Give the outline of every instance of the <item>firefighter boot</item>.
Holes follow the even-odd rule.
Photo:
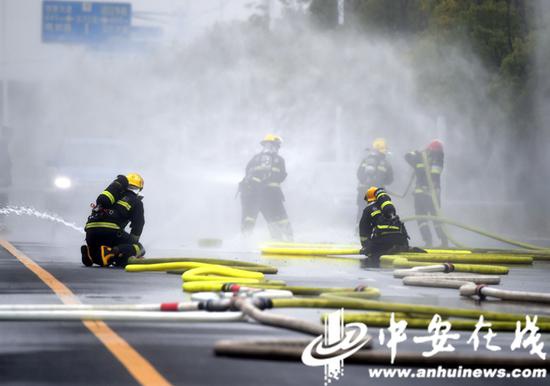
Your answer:
[[[423,246],[426,248],[431,248],[432,246],[432,236],[430,228],[428,222],[419,222],[419,229],[423,240],[425,245]]]
[[[106,267],[112,264],[114,259],[115,255],[112,248],[107,246],[101,246],[100,249],[102,264],[102,266]]]
[[[87,245],[82,245],[81,248],[81,257],[83,265],[86,265],[84,266],[89,267],[93,265],[93,261],[89,254],[89,251]]]
[[[437,235],[441,242],[440,246],[437,248],[443,249],[448,248],[448,238],[443,229],[441,225],[442,224],[439,224],[435,226],[435,228]]]

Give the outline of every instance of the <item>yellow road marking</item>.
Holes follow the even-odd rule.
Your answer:
[[[108,326],[104,321],[82,321],[89,331],[94,334],[128,371],[133,376],[136,381],[142,385],[166,386],[171,385],[155,368],[128,343]],[[47,271],[41,267],[7,241],[0,239],[0,245],[13,255],[24,265],[41,279],[44,283],[50,287],[53,291],[61,300],[64,304],[76,304],[80,302],[71,290]]]

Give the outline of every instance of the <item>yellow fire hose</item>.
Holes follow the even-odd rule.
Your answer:
[[[432,249],[425,249],[426,253],[449,254],[476,254],[483,255],[490,254],[508,256],[523,256],[530,257],[535,261],[539,260],[543,261],[546,260],[550,260],[550,252],[544,252],[547,250],[510,249],[489,248],[474,248],[470,250],[458,249],[440,249],[436,250]]]
[[[315,262],[324,262],[333,263],[337,262],[341,264],[357,265],[357,259],[345,257],[328,255],[324,256],[300,255],[271,255],[261,254],[261,259],[269,261],[269,260],[288,261],[289,259],[300,260],[308,260],[315,259]]]
[[[546,249],[542,250],[515,249],[488,248],[473,248],[471,251],[474,253],[498,253],[496,254],[526,255],[534,257],[535,260],[550,260],[550,250]]]
[[[153,264],[194,262],[195,263],[203,263],[226,266],[252,271],[261,272],[265,274],[275,274],[278,272],[277,268],[272,266],[244,261],[208,258],[202,258],[179,257],[175,258],[130,258],[127,265],[148,265]],[[139,271],[131,271],[135,273]]]
[[[185,269],[187,270],[200,267],[207,266],[214,266],[213,264],[191,261],[187,262],[173,262],[169,263],[147,264],[129,264],[124,268],[128,272],[144,272],[161,271],[165,271],[175,269]]]
[[[504,266],[492,265],[459,264],[453,264],[455,272],[464,272],[486,274],[492,274],[501,275],[509,273],[509,268]],[[425,262],[414,262],[402,257],[396,257],[398,258],[386,259],[380,263],[388,264],[392,264],[396,268],[409,268],[433,265],[435,263]]]
[[[342,255],[358,255],[361,249],[356,247],[352,248],[311,248],[313,247],[306,248],[298,247],[294,248],[284,247],[265,247],[265,246],[261,248],[261,253],[265,255],[298,255],[319,256]]]
[[[516,252],[512,253],[507,251],[502,253],[497,252],[493,253],[487,252],[475,252],[475,250],[426,250],[428,253],[405,252],[399,253],[400,255],[409,254],[416,256],[424,256],[423,258],[428,259],[436,255],[447,256],[458,255],[462,256],[467,255],[473,255],[467,258],[471,259],[478,258],[480,263],[483,259],[487,260],[491,258],[496,260],[500,259],[512,261],[517,258],[518,263],[506,262],[508,264],[528,264],[535,260],[550,260],[550,255],[542,251],[524,251],[520,253]],[[261,248],[262,255],[303,256],[325,256],[352,255],[360,255],[360,248],[356,247],[350,248],[342,248],[302,247],[283,247],[265,246]],[[413,220],[419,217],[428,217],[431,219],[437,219],[439,218],[428,216],[416,216],[404,220]],[[527,259],[523,260],[520,258],[528,258],[532,261],[528,263]]]
[[[449,254],[468,254],[472,253],[472,250],[464,249],[423,249],[428,253],[433,253],[438,254],[442,253]]]
[[[385,328],[389,326],[390,314],[381,315],[380,313],[344,313],[343,320],[345,324],[357,322],[364,323],[370,327],[378,327]],[[430,325],[431,318],[415,318],[402,315],[395,315],[395,321],[405,320],[407,323],[407,328],[420,329],[425,329]],[[492,321],[484,319],[486,322],[490,322],[492,331],[516,331],[516,321]],[[463,320],[451,319],[450,322],[453,330],[461,330],[470,331],[476,328],[477,320]],[[543,322],[537,321],[537,325],[543,333],[550,331],[550,322]],[[518,319],[524,329],[525,326],[525,315],[522,319]],[[320,320],[325,320],[327,314],[323,314]]]
[[[360,248],[359,244],[349,243],[308,243],[286,242],[269,242],[261,244],[261,248],[265,247],[286,248],[314,248],[339,249]]]
[[[187,261],[189,262],[175,262],[169,263],[147,264],[130,264],[125,267],[126,272],[137,272],[160,271],[171,271],[178,270],[183,271],[179,273],[187,272],[190,269],[206,266],[217,266],[219,267],[224,265],[222,265],[205,263],[201,262]],[[252,266],[234,266],[226,268],[232,268],[242,270],[249,272],[265,273],[263,268],[259,268]]]
[[[203,266],[191,269],[182,274],[182,278],[184,282],[193,282],[197,281],[208,282],[227,282],[231,280],[236,280],[242,283],[259,283],[263,281],[264,275],[258,272],[253,272],[221,266],[207,265],[209,266]]]
[[[490,238],[512,245],[530,250],[539,251],[543,252],[545,254],[550,254],[550,249],[538,246],[533,244],[527,243],[522,242],[510,239],[473,227],[466,225],[456,221],[452,220],[439,216],[418,215],[400,219],[404,222],[414,221],[419,220],[428,220],[436,222],[439,222],[458,227],[481,235]]]
[[[291,291],[294,295],[316,296],[327,293],[363,293],[362,297],[376,298],[380,296],[380,292],[377,288],[367,287],[358,292],[357,289],[352,288],[328,287],[330,288],[316,287],[296,286],[278,285],[266,283],[255,283],[250,284],[244,284],[241,286],[246,288],[267,289],[278,289]],[[184,282],[182,288],[186,292],[209,292],[232,291],[238,290],[239,283],[233,281],[230,283],[224,283],[220,282],[216,283],[200,282]]]
[[[534,258],[526,256],[511,256],[492,254],[433,254],[411,253],[400,253],[397,255],[389,255],[392,257],[397,256],[406,258],[408,261],[423,262],[444,262],[470,264],[532,264]]]
[[[262,245],[261,250],[263,255],[300,256],[309,256],[313,257],[317,256],[350,255],[358,255],[360,250],[360,246],[351,244],[335,244],[335,245],[315,243],[270,243]],[[487,255],[509,256],[507,255],[530,257],[534,260],[550,260],[550,251],[546,249],[521,249],[515,250],[511,249],[485,248],[475,248],[471,249],[425,249],[426,253],[430,255],[435,254],[443,254],[448,255],[453,254],[466,255],[464,254]],[[403,219],[403,221],[410,221],[418,219],[424,219],[436,221],[446,221],[453,225],[459,224],[454,221],[430,216],[415,216]],[[474,232],[486,232],[468,227]],[[468,226],[460,224],[462,228]],[[524,243],[516,242],[523,245]]]
[[[340,308],[362,310],[371,310],[391,312],[398,312],[420,314],[424,314],[430,319],[435,313],[443,316],[475,319],[477,320],[482,314],[486,320],[495,321],[520,321],[525,319],[525,315],[519,314],[497,312],[485,310],[461,309],[426,305],[393,303],[372,300],[344,298],[323,298],[303,298],[281,299],[273,299],[272,304],[273,308]],[[539,316],[538,320],[541,322],[546,322],[550,323],[550,316]]]
[[[136,264],[126,265],[126,272],[166,271],[177,269],[185,270],[181,278],[188,284],[198,282],[208,283],[212,284],[230,282],[236,282],[242,284],[256,284],[263,283],[278,286],[284,286],[285,282],[278,280],[265,280],[263,273],[251,271],[247,268],[241,269],[212,264],[187,261],[189,262],[178,262],[154,264]]]

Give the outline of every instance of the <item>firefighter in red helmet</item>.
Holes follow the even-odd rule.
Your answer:
[[[444,164],[444,158],[443,143],[439,140],[435,139],[429,143],[427,147],[423,150],[412,151],[406,154],[405,158],[409,165],[414,168],[416,183],[414,194],[414,202],[416,215],[437,215],[437,211],[441,206],[441,176]],[[429,222],[425,220],[418,220],[418,224],[420,232],[426,247],[431,247],[433,244]],[[441,247],[448,247],[448,240],[440,223],[434,222],[434,229],[441,242]],[[431,180],[435,195],[435,204],[432,196],[428,176]]]

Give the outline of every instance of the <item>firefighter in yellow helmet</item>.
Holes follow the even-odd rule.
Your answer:
[[[268,133],[261,142],[262,150],[249,161],[246,167],[245,176],[239,185],[239,191],[241,195],[242,213],[241,230],[244,235],[249,235],[254,229],[258,214],[262,213],[268,225],[272,239],[289,241],[293,240],[293,233],[284,204],[284,196],[280,185],[286,178],[287,174],[284,159],[278,154],[282,141],[281,137]]]
[[[387,158],[387,145],[385,139],[378,138],[373,141],[371,149],[367,149],[367,153],[359,165],[357,172],[358,185],[357,190],[357,212],[356,221],[358,224],[366,204],[364,198],[365,191],[372,186],[387,186],[393,182],[393,170],[391,165]]]
[[[380,263],[380,256],[387,253],[403,251],[408,250],[408,235],[405,226],[400,220],[396,212],[396,209],[387,192],[382,188],[371,186],[364,195],[364,199],[367,203],[360,220],[359,229],[360,239],[362,247],[361,253],[368,256],[367,263],[367,267],[379,267]]]
[[[108,266],[113,265],[122,267],[126,265],[129,257],[143,257],[145,250],[139,241],[145,223],[144,216],[143,197],[138,194],[144,187],[143,177],[136,173],[131,173],[125,176],[120,175],[98,196],[85,226],[86,236],[86,245],[81,246],[82,263],[87,266],[95,264],[101,266]],[[129,223],[130,233],[124,230]]]

